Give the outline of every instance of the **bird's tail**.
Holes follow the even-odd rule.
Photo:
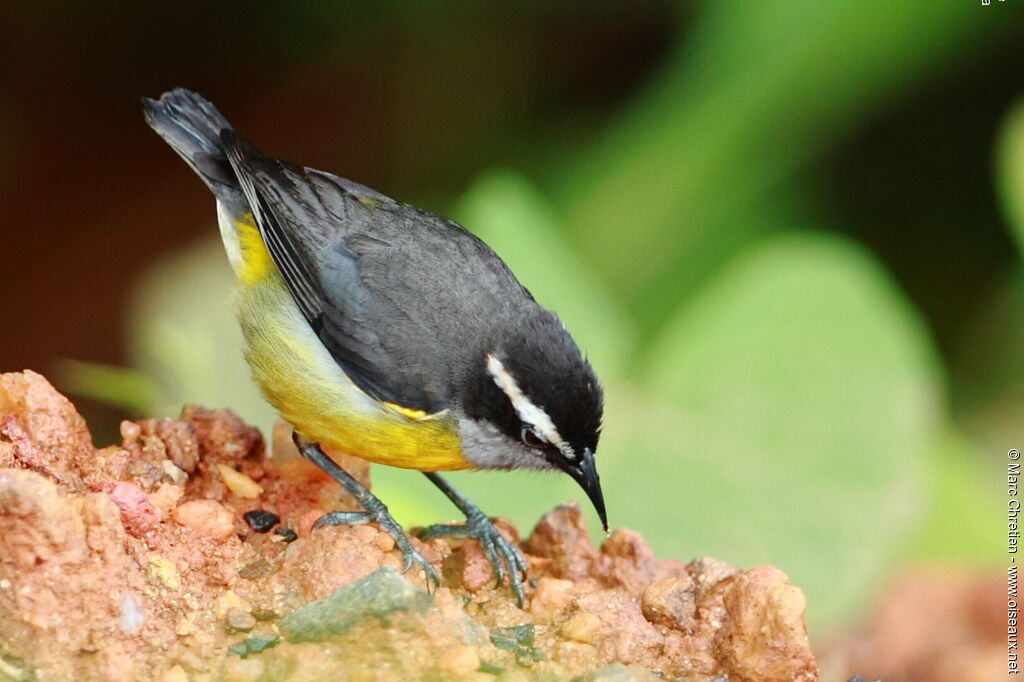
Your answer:
[[[212,103],[193,91],[181,88],[164,93],[158,100],[143,98],[145,120],[189,165],[210,189],[219,200],[236,199],[240,194],[240,186],[226,156],[221,136],[222,131],[233,128]]]

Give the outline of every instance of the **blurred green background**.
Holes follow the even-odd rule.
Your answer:
[[[1024,80],[1024,20],[1021,3],[842,0],[823,2],[491,2],[280,2],[257,3],[10,3],[0,33],[0,212],[4,295],[0,370],[33,367],[79,397],[99,443],[116,440],[118,419],[137,414],[175,416],[184,402],[230,407],[265,429],[274,417],[249,382],[229,305],[230,274],[217,239],[212,201],[200,183],[143,123],[139,99],[182,84],[202,92],[267,153],[338,173],[460,221],[495,247],[542,303],[559,312],[606,382],[608,404],[599,462],[612,524],[637,528],[666,558],[711,555],[745,566],[764,562],[780,566],[806,593],[815,636],[858,622],[891,572],[914,562],[943,562],[983,571],[1001,556],[1001,466],[1008,448],[1019,447],[1024,391]],[[490,513],[511,517],[525,530],[557,501],[584,498],[567,477],[477,472],[451,478]],[[444,498],[416,473],[376,468],[375,488],[405,523],[427,523],[456,515]]]

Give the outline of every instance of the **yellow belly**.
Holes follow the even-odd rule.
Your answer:
[[[374,462],[423,471],[466,469],[472,465],[463,457],[456,422],[447,412],[430,415],[376,400],[359,389],[335,362],[298,309],[250,220],[232,224],[237,237],[234,263],[238,279],[238,315],[247,344],[246,357],[253,371],[253,377],[270,403],[304,436],[321,444]]]

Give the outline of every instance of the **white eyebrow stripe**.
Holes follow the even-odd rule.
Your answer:
[[[532,427],[550,443],[558,448],[567,459],[575,459],[575,454],[573,450],[561,437],[548,414],[541,408],[535,404],[524,394],[513,376],[493,354],[487,354],[487,370],[497,385],[508,397],[514,409],[521,420]]]

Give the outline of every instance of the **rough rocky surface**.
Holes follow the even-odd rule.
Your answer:
[[[411,539],[443,574],[443,587],[427,595],[421,574],[400,575],[401,560],[390,537],[371,525],[310,530],[325,510],[357,508],[332,482],[298,456],[283,425],[274,435],[271,458],[260,434],[229,412],[186,407],[179,419],[123,422],[121,445],[94,449],[87,427],[70,402],[37,373],[0,374],[0,680],[239,680],[598,680],[788,681],[818,679],[803,620],[804,597],[778,570],[764,565],[745,571],[706,557],[686,563],[657,559],[639,533],[618,529],[598,549],[592,546],[576,506],[562,506],[547,514],[523,543],[530,569],[526,605],[518,609],[506,587],[496,588],[490,567],[476,541]],[[242,516],[256,509],[276,513],[281,523],[270,532],[256,532]],[[333,452],[347,470],[368,483],[367,463]],[[501,521],[502,531],[517,539],[517,530]]]

